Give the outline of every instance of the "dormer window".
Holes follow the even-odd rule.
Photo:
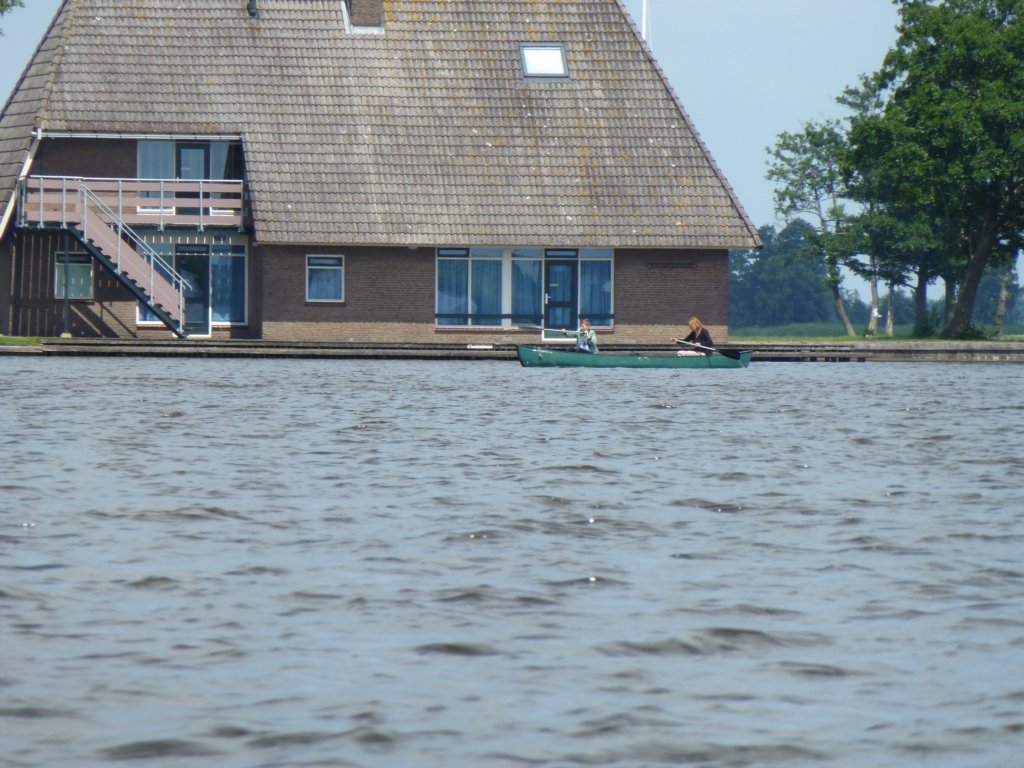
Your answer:
[[[569,75],[564,46],[559,43],[532,43],[530,44],[521,44],[520,49],[523,73],[525,79],[567,79]]]

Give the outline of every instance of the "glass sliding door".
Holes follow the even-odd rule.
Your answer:
[[[209,178],[210,146],[208,142],[178,142],[176,146],[176,156],[175,175],[178,180],[204,180]],[[200,215],[200,208],[183,208],[177,212],[182,215]],[[198,192],[193,193],[179,193],[179,197],[198,197]]]
[[[211,332],[210,269],[209,246],[204,244],[178,244],[175,249],[176,271],[186,280],[190,287],[185,292],[185,307],[184,328],[187,335],[194,336],[209,336]]]
[[[175,158],[174,143],[170,141],[148,141],[142,140],[137,143],[137,174],[140,179],[153,180],[163,180],[175,178]],[[147,202],[146,206],[140,206],[140,211],[157,213],[161,212],[173,213],[173,208],[168,208],[163,201],[164,196],[174,196],[162,189],[162,185],[153,183],[154,189],[143,190],[139,197],[152,199],[152,203]]]

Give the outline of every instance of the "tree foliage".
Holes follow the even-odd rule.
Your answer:
[[[815,248],[813,226],[801,219],[795,219],[778,232],[771,226],[760,227],[759,232],[764,246],[759,250],[734,251],[730,255],[730,290],[729,323],[735,327],[756,327],[797,323],[830,322],[835,318],[826,269],[823,260],[807,257]]]
[[[831,287],[826,266],[823,260],[816,257],[816,229],[802,218],[794,218],[779,232],[772,225],[758,228],[763,245],[760,250],[738,250],[730,253],[729,324],[735,328],[751,328],[803,324],[830,324],[836,321]],[[862,329],[870,325],[872,307],[853,292],[842,289],[842,295],[851,323]],[[915,301],[902,290],[893,290],[894,323],[907,326],[915,321]],[[880,316],[885,317],[889,309],[889,298],[886,294],[879,301]]]
[[[900,6],[899,38],[869,83],[883,108],[853,117],[848,137],[850,169],[868,181],[872,196],[887,213],[917,231],[917,241],[926,246],[903,253],[900,258],[925,263],[959,289],[941,335],[953,338],[968,333],[978,289],[988,264],[1005,265],[1024,243],[1024,0],[897,0]]]
[[[879,69],[837,99],[852,112],[847,121],[806,122],[801,132],[780,134],[769,160],[768,178],[777,182],[776,209],[786,217],[803,216],[815,225],[816,256],[825,264],[839,315],[844,315],[839,266],[850,268],[870,280],[875,305],[879,278],[891,286],[914,285],[917,327],[930,335],[935,324],[927,303],[927,285],[941,277],[946,285],[948,311],[939,323],[943,337],[972,335],[971,322],[987,268],[1004,273],[1024,244],[1024,0],[895,0],[900,14],[897,43],[886,55]]]
[[[822,123],[806,122],[799,133],[782,132],[774,147],[769,147],[770,157],[767,177],[777,183],[775,195],[776,210],[792,222],[800,216],[814,225],[804,234],[806,241],[805,254],[821,261],[826,266],[825,282],[832,294],[834,309],[849,336],[854,336],[855,332],[847,315],[841,290],[841,269],[852,257],[847,231],[849,195],[842,167],[843,158],[846,151],[846,136],[839,121],[830,120]]]
[[[0,0],[0,17],[15,7],[23,7],[23,0]],[[4,35],[2,29],[0,29],[0,36]]]

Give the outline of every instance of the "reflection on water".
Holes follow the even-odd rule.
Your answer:
[[[0,442],[5,450],[0,611],[5,628],[0,686],[0,750],[10,766],[84,766],[126,761],[179,766],[643,766],[892,765],[1009,766],[1019,759],[1024,720],[1024,455],[1024,371],[1017,367],[890,364],[756,364],[746,371],[526,370],[513,363],[199,360],[31,359],[1,358]]]

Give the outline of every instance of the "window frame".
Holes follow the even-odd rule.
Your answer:
[[[564,44],[553,42],[545,42],[541,43],[520,43],[520,62],[523,78],[532,81],[566,81],[571,79],[567,56]],[[561,62],[560,71],[535,71],[531,68],[531,54],[544,52],[557,51]],[[533,60],[532,65],[537,66],[550,61],[551,57],[545,57],[544,61]]]
[[[163,199],[167,197],[174,198],[173,192],[169,195],[163,191],[162,180],[175,178],[175,166],[176,144],[173,140],[151,139],[141,139],[136,142],[136,178],[145,181],[160,181],[161,191],[139,191],[139,198],[153,198],[158,203],[154,206],[142,205],[137,206],[137,214],[153,214],[174,215],[175,211],[173,206],[163,206]],[[163,173],[155,175],[149,170],[153,166],[158,166]]]
[[[70,301],[95,301],[95,274],[92,256],[86,252],[78,251],[61,251],[54,252],[55,265],[54,282],[54,298],[61,301],[66,298]],[[81,271],[81,266],[88,264],[88,295],[76,295],[73,290],[77,282],[73,275],[72,270]],[[65,272],[64,257],[68,257],[67,267],[71,278],[67,297],[65,297],[63,287],[63,280]]]
[[[594,327],[609,330],[614,329],[614,248],[546,248],[534,246],[513,246],[504,248],[488,247],[439,247],[435,249],[435,328],[439,330],[502,330],[543,325],[544,310],[545,263],[551,259],[576,261],[576,305],[579,312],[584,311],[584,281],[582,277],[585,265],[598,262],[607,263],[607,295],[608,313],[593,322]],[[474,319],[474,299],[479,293],[474,293],[474,275],[473,262],[481,260],[497,261],[501,260],[501,312],[499,316],[492,312],[478,313],[487,318],[500,317],[499,323],[483,323]],[[538,320],[522,319],[527,316],[522,307],[522,296],[514,292],[516,280],[513,265],[517,263],[536,262],[536,273],[529,282],[537,283],[537,294],[532,304],[536,304],[540,316]],[[442,266],[446,262],[458,262],[465,265],[461,275],[460,296],[451,293],[452,285],[446,280]],[[458,311],[442,313],[442,287],[446,303],[458,303]],[[457,319],[464,316],[464,322]]]
[[[152,214],[175,215],[176,207],[163,205],[163,198],[175,199],[175,194],[164,192],[162,182],[166,180],[179,180],[180,149],[184,147],[203,148],[206,155],[202,181],[244,181],[245,173],[244,147],[240,140],[208,139],[139,139],[136,143],[136,178],[144,181],[161,182],[161,191],[139,191],[139,198],[151,198],[158,202],[157,206],[137,205],[137,214]],[[207,208],[210,216],[228,216],[237,215],[237,210],[212,207]],[[217,199],[222,193],[214,193],[210,199]],[[155,168],[157,172],[152,172],[150,168]]]
[[[325,304],[343,304],[345,300],[345,256],[341,254],[312,253],[305,256],[304,284],[305,298],[306,303]],[[314,298],[310,296],[310,286],[311,270],[337,272],[340,280],[340,298]],[[328,264],[311,264],[312,259],[319,259],[330,260],[338,262],[336,266]]]
[[[211,327],[246,327],[248,323],[249,295],[249,260],[248,248],[244,243],[224,242],[215,242],[211,244],[210,255],[210,315]],[[243,302],[241,320],[217,320],[215,316],[216,306],[216,280],[214,270],[214,263],[216,259],[230,259],[232,264],[241,259],[242,267],[240,281],[242,289]]]

